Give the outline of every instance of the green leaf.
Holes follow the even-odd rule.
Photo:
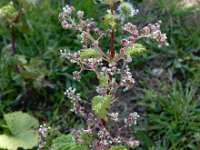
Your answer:
[[[102,73],[100,73],[98,77],[100,85],[105,86],[109,85],[108,84],[108,77]]]
[[[89,149],[87,145],[78,145],[76,150],[88,150]]]
[[[146,51],[146,49],[143,45],[139,44],[133,44],[127,48],[126,53],[128,55],[134,56],[142,53],[145,51]]]
[[[89,133],[83,132],[81,134],[81,139],[84,140],[85,143],[90,144],[92,140],[90,136],[87,134]]]
[[[128,149],[124,146],[113,146],[108,150],[126,150]]]
[[[99,118],[104,120],[107,121],[107,111],[110,107],[111,101],[111,96],[109,95],[105,96],[95,96],[92,101],[92,110],[96,113]]]
[[[102,57],[100,53],[96,50],[91,48],[87,49],[83,49],[80,54],[80,60],[83,60],[89,58],[101,58]]]
[[[27,63],[26,57],[23,55],[16,55],[17,61],[19,63],[22,65],[26,65]]]
[[[38,120],[31,116],[26,113],[19,112],[16,112],[12,113],[4,115],[4,120],[6,121],[8,128],[11,132],[11,135],[5,135],[7,134],[0,135],[0,148],[12,150],[15,150],[19,148],[20,147],[26,149],[30,149],[37,145],[38,141],[38,133],[36,129],[39,127],[39,123]]]
[[[0,147],[4,149],[15,150],[19,148],[20,147],[24,149],[31,149],[37,145],[38,141],[38,132],[36,131],[26,131],[28,132],[23,132],[19,134],[17,135],[19,136],[15,136],[5,135],[7,134],[0,135]]]
[[[75,138],[74,136],[69,134],[70,135],[63,135],[53,140],[52,148],[56,150],[86,150],[89,148],[85,145],[77,145],[75,142]]]
[[[39,127],[39,123],[38,120],[26,113],[19,112],[15,112],[13,113],[12,113],[4,115],[4,119],[6,122],[10,130],[13,135],[17,135],[22,132],[29,130],[33,130],[38,128]]]
[[[25,70],[22,74],[22,76],[26,79],[28,79],[37,80],[37,79],[42,81],[41,78],[42,80],[44,76],[48,74],[48,70],[47,70],[43,60],[42,60],[38,58],[32,58],[29,63],[29,64],[23,66],[23,67]]]
[[[11,0],[11,2],[4,6],[0,8],[0,19],[4,19],[8,21],[8,22],[12,22],[17,17],[18,13],[14,6],[13,2]]]
[[[77,144],[75,143],[75,139],[73,135],[63,135],[59,137],[54,140],[53,141],[52,147],[56,150],[76,150]]]
[[[113,29],[116,25],[115,18],[116,17],[112,14],[111,10],[107,10],[107,13],[104,17],[104,22],[106,25],[110,25]]]

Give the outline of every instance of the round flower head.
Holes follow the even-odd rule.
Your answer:
[[[83,19],[84,13],[83,11],[79,11],[77,12],[77,16],[79,19]]]
[[[124,3],[121,3],[118,9],[121,15],[123,15],[125,17],[132,17],[138,14],[139,10],[138,9],[134,9],[131,3],[126,2],[122,2]]]

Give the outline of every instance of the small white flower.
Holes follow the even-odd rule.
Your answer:
[[[117,121],[119,120],[118,116],[118,112],[114,113],[111,113],[110,116],[112,120]]]
[[[79,11],[77,12],[77,16],[79,19],[83,19],[84,13],[83,11]]]

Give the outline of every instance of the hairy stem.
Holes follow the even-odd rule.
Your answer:
[[[15,25],[19,20],[20,15],[21,11],[21,7],[20,10],[16,18],[12,21],[11,28],[11,34],[10,32],[11,40],[11,44],[13,55],[16,55],[17,53],[15,41]],[[17,63],[16,65],[16,70],[19,74],[20,72],[19,66]]]
[[[114,28],[112,28],[111,35],[110,49],[110,57],[112,60],[115,56],[114,45],[115,34],[114,33]]]
[[[17,54],[15,40],[15,34],[14,27],[12,26],[10,35],[11,37],[11,45],[13,56],[15,56]],[[18,67],[20,67],[17,63],[15,66],[17,72],[20,73],[20,68]]]
[[[19,20],[20,16],[22,12],[22,10],[20,6],[18,14],[14,20],[12,21],[11,28],[11,43],[13,54],[14,55],[16,55],[17,51],[16,52],[15,39],[15,24],[17,24]]]
[[[115,56],[114,45],[115,34],[114,33],[115,29],[116,28],[112,27],[112,30],[110,34],[111,35],[110,46],[109,55],[110,53],[110,58],[111,60],[114,59]],[[101,120],[102,125],[105,129],[106,127],[106,122],[103,120]],[[113,75],[109,74],[109,82],[112,82],[112,76]],[[113,14],[113,9],[114,9],[112,4],[111,6],[110,4],[110,9]],[[110,92],[111,91],[107,91],[109,95]]]
[[[11,45],[13,53],[14,56],[16,53],[15,39],[14,27],[12,27],[11,32]]]

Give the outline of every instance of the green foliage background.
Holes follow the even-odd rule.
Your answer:
[[[198,8],[193,8],[189,9],[185,8],[181,9],[177,4],[180,0],[175,1],[169,0],[156,0],[151,2],[144,0],[133,1],[134,5],[140,9],[140,15],[129,21],[133,22],[141,27],[158,19],[162,20],[162,30],[167,33],[170,45],[169,47],[158,48],[153,42],[148,40],[143,43],[147,48],[147,52],[140,56],[136,57],[131,65],[131,67],[136,78],[136,95],[130,95],[139,102],[134,102],[141,112],[141,118],[140,125],[134,129],[136,132],[136,137],[140,139],[142,143],[138,149],[174,149],[190,149],[195,150],[199,148],[200,135],[199,126],[200,122],[199,105],[199,86],[200,70],[200,13]],[[37,7],[33,7],[23,14],[15,28],[15,35],[17,54],[12,54],[10,31],[7,24],[2,20],[0,20],[0,120],[0,133],[5,133],[4,127],[3,114],[19,110],[31,113],[42,122],[46,122],[54,128],[58,128],[63,133],[68,133],[70,129],[83,127],[83,121],[70,112],[71,102],[62,94],[68,86],[76,87],[83,97],[87,97],[92,98],[92,92],[96,83],[95,75],[92,73],[85,73],[80,83],[74,81],[71,73],[78,68],[66,60],[61,59],[59,55],[59,49],[66,49],[72,51],[76,51],[80,49],[80,44],[75,34],[62,29],[58,20],[58,15],[64,4],[69,3],[77,9],[85,10],[86,17],[94,17],[100,24],[102,15],[100,10],[107,9],[102,6],[94,5],[92,0],[75,0],[71,1],[57,0],[52,1],[46,0],[41,0]],[[0,1],[0,7],[8,4],[9,0]],[[115,42],[119,42],[122,37],[120,32],[117,32],[118,37]],[[132,106],[128,110],[133,111]],[[118,43],[115,48],[119,48]],[[97,13],[97,16],[92,15]]]

